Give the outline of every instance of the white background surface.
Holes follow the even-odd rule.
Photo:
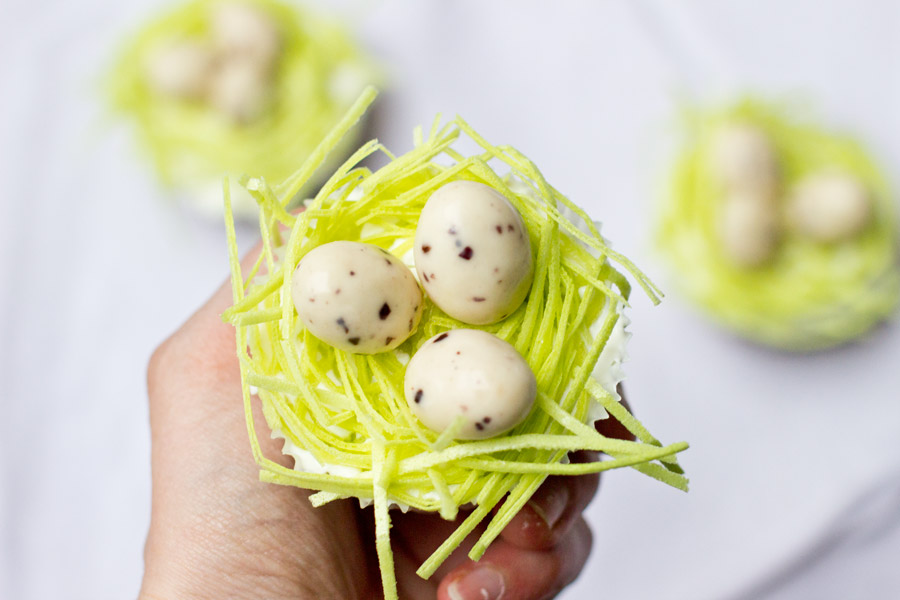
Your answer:
[[[153,347],[190,314],[227,273],[223,228],[166,199],[136,155],[127,133],[104,122],[98,82],[119,40],[161,5],[147,0],[4,0],[0,10],[0,217],[0,599],[134,597],[140,582],[142,545],[149,514],[149,459],[144,368]],[[870,145],[897,184],[900,153],[900,5],[887,0],[694,2],[608,1],[342,1],[338,9],[358,8],[352,22],[369,48],[387,64],[393,81],[382,98],[376,134],[397,152],[409,149],[413,125],[428,123],[435,112],[460,113],[493,142],[513,144],[532,158],[556,186],[604,222],[607,237],[666,287],[665,271],[649,250],[648,215],[660,165],[660,145],[670,131],[678,98],[725,94],[744,84],[767,93],[806,95],[826,122],[852,131]],[[664,441],[690,440],[692,448],[682,459],[693,481],[691,494],[678,493],[632,472],[610,472],[588,513],[596,535],[594,553],[583,575],[563,597],[660,599],[900,597],[900,533],[900,327],[884,326],[865,342],[815,356],[794,356],[754,347],[715,329],[671,295],[660,308],[635,297],[627,390],[638,415]]]

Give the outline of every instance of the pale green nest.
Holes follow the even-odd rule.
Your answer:
[[[415,148],[397,157],[373,139],[335,171],[302,213],[293,216],[283,208],[375,97],[371,88],[303,166],[285,183],[271,190],[262,179],[245,177],[240,181],[259,203],[263,250],[251,273],[241,273],[232,220],[228,222],[235,305],[223,315],[236,329],[248,426],[262,480],[319,491],[310,498],[316,506],[342,497],[374,502],[377,544],[386,598],[397,597],[388,533],[391,505],[405,505],[453,519],[462,505],[474,507],[468,517],[419,569],[418,574],[428,578],[460,542],[506,497],[470,554],[476,560],[550,474],[577,475],[628,466],[685,491],[688,486],[674,455],[688,447],[684,442],[663,447],[619,402],[615,392],[601,386],[594,368],[616,327],[623,328],[630,285],[612,263],[621,264],[656,301],[654,287],[623,257],[612,251],[585,213],[547,183],[535,166],[513,147],[490,145],[458,117],[445,126],[437,118],[427,136],[417,129]],[[409,411],[402,388],[406,361],[425,340],[444,330],[473,327],[450,318],[428,300],[422,322],[413,336],[394,351],[373,355],[347,354],[316,339],[304,329],[291,301],[291,275],[302,257],[313,248],[338,239],[370,242],[402,258],[412,247],[418,216],[431,192],[455,178],[481,181],[501,191],[522,214],[531,238],[535,268],[534,282],[528,300],[503,322],[481,328],[511,343],[525,358],[538,378],[538,398],[529,418],[506,435],[483,441],[454,441],[425,428]],[[258,394],[269,426],[333,473],[314,473],[282,467],[261,454],[251,414],[251,394]],[[610,440],[592,427],[601,405],[627,427],[640,441]],[[566,454],[579,449],[604,452],[605,461],[568,465]],[[481,147],[481,154],[464,157],[451,147],[463,133]],[[388,163],[374,172],[358,163],[379,152]],[[574,215],[577,226],[560,211]],[[226,184],[226,213],[230,210]]]
[[[149,23],[129,41],[117,60],[108,83],[113,108],[133,121],[140,142],[151,158],[159,176],[165,184],[183,187],[201,186],[211,181],[219,182],[225,173],[253,173],[272,181],[281,181],[292,173],[347,110],[364,87],[379,78],[377,71],[341,26],[293,5],[275,0],[245,0],[274,18],[282,38],[282,49],[277,62],[271,103],[260,117],[248,123],[236,123],[207,104],[169,97],[154,92],[147,81],[145,65],[149,54],[158,44],[175,39],[207,40],[210,35],[210,9],[220,0],[193,0]]]
[[[895,308],[900,297],[900,278],[895,201],[881,172],[864,148],[848,137],[828,132],[798,116],[792,110],[747,98],[732,107],[707,113],[693,110],[686,115],[686,144],[675,164],[660,212],[658,243],[665,258],[673,265],[679,288],[719,322],[746,337],[765,344],[796,351],[823,349],[857,338],[888,316]],[[822,244],[784,230],[775,259],[754,269],[734,265],[722,251],[716,221],[725,196],[713,171],[713,138],[718,127],[734,122],[756,125],[768,136],[776,152],[785,190],[806,175],[828,168],[853,174],[869,189],[874,203],[874,218],[858,238],[835,244]]]

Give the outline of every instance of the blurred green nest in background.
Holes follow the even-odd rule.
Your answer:
[[[154,20],[129,40],[115,64],[108,82],[109,93],[114,110],[132,120],[143,148],[149,153],[159,177],[167,185],[187,186],[221,180],[222,174],[250,172],[274,182],[283,180],[314,150],[321,139],[339,120],[367,84],[377,83],[379,72],[354,43],[342,26],[293,5],[273,0],[242,0],[270,16],[277,25],[282,37],[282,47],[274,76],[274,97],[263,115],[246,124],[236,123],[207,104],[163,96],[150,88],[145,74],[148,55],[158,44],[175,39],[207,40],[210,35],[210,11],[220,0],[194,0]]]
[[[272,189],[261,179],[242,176],[241,183],[257,201],[263,241],[261,256],[247,274],[242,273],[226,187],[226,209],[235,304],[222,317],[235,326],[251,445],[263,480],[318,491],[310,498],[315,506],[346,497],[374,504],[377,548],[386,598],[397,598],[389,535],[391,506],[412,507],[454,520],[461,506],[472,506],[472,513],[417,571],[426,579],[484,518],[491,521],[469,555],[477,560],[550,474],[577,475],[628,466],[677,488],[688,489],[675,455],[688,447],[686,442],[663,446],[618,401],[614,383],[604,388],[596,366],[616,329],[624,331],[629,282],[612,264],[619,263],[656,301],[656,290],[628,260],[611,250],[587,215],[548,183],[528,158],[509,146],[492,146],[459,117],[444,125],[437,118],[429,132],[416,131],[414,149],[397,157],[375,140],[362,145],[327,181],[301,214],[290,214],[284,207],[323,162],[343,134],[361,117],[376,94],[370,88],[300,169],[282,184]],[[522,354],[536,375],[539,395],[530,416],[508,434],[482,441],[458,441],[425,428],[412,414],[403,395],[405,364],[423,342],[441,331],[473,327],[453,319],[427,299],[422,323],[412,337],[393,351],[372,355],[348,354],[316,339],[303,327],[291,300],[291,275],[306,252],[334,240],[361,241],[378,246],[408,262],[419,214],[430,194],[447,182],[460,179],[480,181],[502,192],[524,217],[533,246],[535,273],[529,299],[510,316],[497,324],[479,327],[509,342]],[[299,460],[292,470],[262,456],[253,424],[251,397],[258,394],[268,425],[278,434],[318,468],[310,470]],[[606,410],[637,437],[635,442],[601,436],[592,425]],[[579,450],[603,451],[604,461],[568,465],[567,453]],[[480,147],[479,154],[465,157],[452,147],[463,134]],[[374,171],[359,162],[378,154],[388,163]]]
[[[752,340],[788,350],[805,351],[824,349],[858,338],[892,313],[900,300],[900,269],[898,265],[898,235],[895,200],[882,173],[867,151],[854,139],[826,131],[796,114],[801,111],[748,98],[728,108],[706,112],[698,109],[686,110],[684,147],[676,161],[659,212],[657,243],[674,270],[676,285],[718,322]],[[858,238],[828,245],[812,241],[784,231],[777,254],[765,265],[748,269],[733,264],[722,251],[716,226],[724,193],[713,171],[713,138],[718,129],[733,122],[755,125],[769,137],[778,158],[784,190],[805,176],[824,169],[836,169],[857,177],[868,189],[874,202],[874,218]]]

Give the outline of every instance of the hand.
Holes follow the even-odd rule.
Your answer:
[[[145,569],[141,599],[203,598],[332,599],[377,598],[381,596],[371,509],[361,510],[353,500],[337,501],[316,509],[309,504],[307,491],[260,482],[248,443],[233,328],[219,318],[231,302],[230,284],[224,284],[215,295],[154,353],[147,372],[152,440],[152,517],[145,549]],[[514,519],[477,564],[465,556],[474,539],[455,552],[429,581],[421,580],[414,571],[456,526],[434,514],[393,512],[391,532],[400,598],[455,600],[504,598],[526,600],[551,598],[579,575],[591,548],[591,533],[581,514],[598,488],[599,476],[550,477],[527,506]],[[259,435],[264,454],[289,466],[291,459],[281,455],[281,442]],[[629,437],[626,431],[612,419],[601,422],[605,436]],[[256,426],[261,433],[269,429],[260,415]],[[594,459],[583,453],[572,460]]]

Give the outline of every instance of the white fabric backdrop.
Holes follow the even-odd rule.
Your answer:
[[[196,217],[157,188],[125,132],[106,123],[100,101],[100,77],[120,39],[162,5],[151,0],[5,0],[0,12],[0,204],[0,380],[4,385],[0,423],[0,599],[120,599],[137,594],[149,508],[149,458],[144,369],[152,348],[182,321],[227,274],[223,227]],[[900,154],[900,82],[896,66],[900,5],[892,2],[804,1],[499,1],[343,0],[330,8],[348,14],[365,43],[389,66],[392,82],[382,99],[377,135],[398,152],[409,148],[412,126],[429,122],[435,112],[460,113],[492,141],[513,144],[534,159],[553,183],[603,222],[612,242],[667,287],[664,269],[649,250],[648,213],[657,185],[661,154],[679,97],[719,97],[744,85],[770,93],[807,95],[827,121],[858,134],[878,155],[896,184]],[[680,494],[632,472],[610,472],[588,514],[596,535],[594,552],[584,574],[563,598],[691,599],[900,597],[900,484],[899,327],[882,327],[867,342],[813,356],[795,356],[753,347],[714,328],[671,295],[660,308],[635,297],[627,388],[635,411],[662,440],[693,443],[683,460],[693,481],[691,494]]]

